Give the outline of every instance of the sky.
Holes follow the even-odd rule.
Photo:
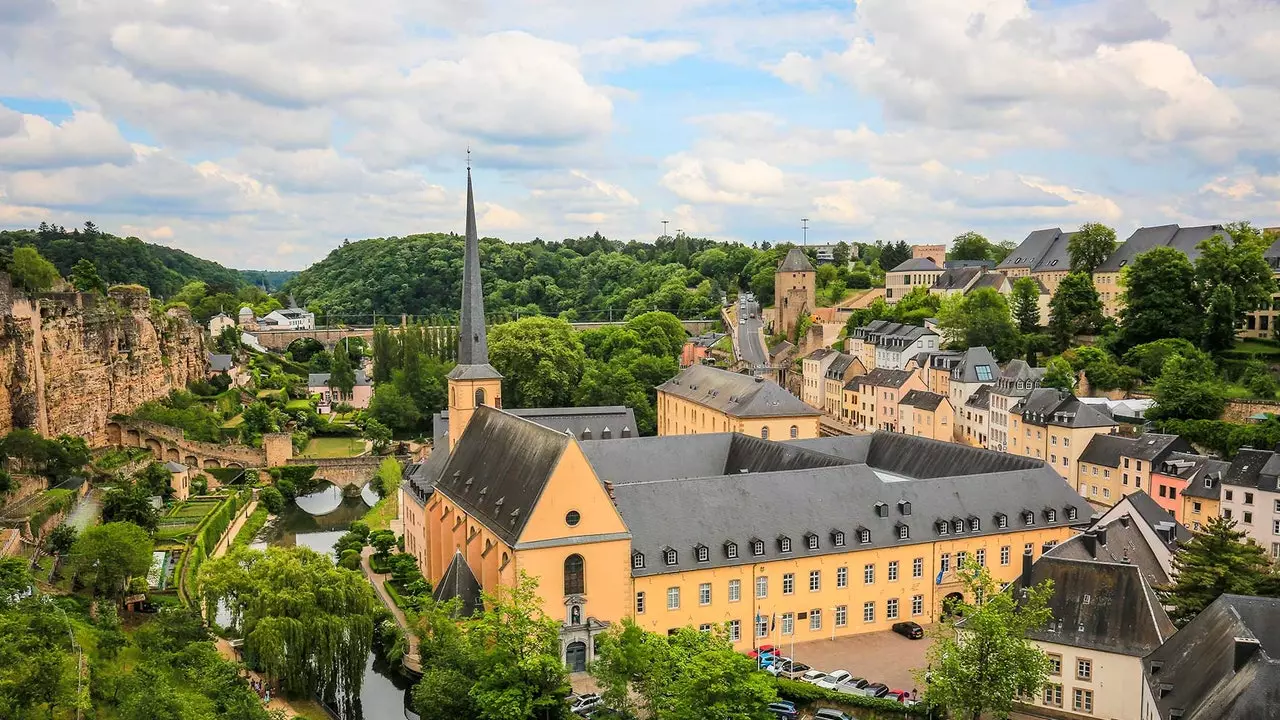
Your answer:
[[[809,242],[945,241],[967,230],[1017,242],[1033,229],[1103,221],[1125,238],[1136,226],[1247,221],[1280,226],[1280,2],[1258,0],[645,0],[0,0],[0,228],[32,227],[45,219],[71,228],[91,219],[107,231],[177,247],[237,268],[302,269],[347,239],[463,230],[467,149],[471,151],[481,234],[516,242],[600,233],[619,239],[651,240],[666,228],[728,241],[799,241],[807,217]]]

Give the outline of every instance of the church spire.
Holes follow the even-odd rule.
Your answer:
[[[464,251],[457,366],[451,376],[475,378],[500,376],[489,364],[486,323],[481,279],[479,247],[470,164],[470,155],[468,151],[466,221],[466,233]]]

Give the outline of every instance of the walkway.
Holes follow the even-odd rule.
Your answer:
[[[252,514],[256,509],[258,505],[258,500],[252,500],[249,504],[245,506],[219,542],[211,556],[214,558],[220,557],[226,553],[237,535]]]
[[[97,521],[101,515],[102,505],[96,489],[91,489],[78,500],[73,508],[63,521],[64,524],[74,527],[78,532],[82,532]]]
[[[418,647],[418,637],[411,627],[403,611],[399,608],[386,590],[384,583],[390,576],[386,574],[379,574],[374,572],[371,567],[370,560],[374,550],[370,547],[365,547],[361,555],[361,566],[363,572],[372,585],[379,598],[391,613],[406,636],[409,647],[403,661],[405,668],[416,674],[421,674],[421,662]]]

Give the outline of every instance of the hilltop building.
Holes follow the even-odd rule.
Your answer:
[[[216,339],[226,327],[236,327],[236,321],[224,313],[220,312],[211,318],[208,323],[208,329],[211,337]]]
[[[917,287],[929,288],[935,283],[943,272],[942,268],[934,262],[926,258],[912,258],[894,267],[886,272],[884,301],[891,305],[895,304]]]

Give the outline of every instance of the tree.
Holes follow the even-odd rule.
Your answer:
[[[71,281],[75,288],[82,292],[91,292],[106,294],[108,286],[98,273],[96,264],[86,257],[79,260],[72,269]]]
[[[218,337],[214,338],[214,343],[218,348],[218,352],[230,355],[234,355],[240,351],[240,328],[233,325],[228,325],[218,333]]]
[[[98,596],[120,598],[124,593],[128,579],[135,577],[143,577],[151,567],[153,543],[146,531],[136,525],[126,522],[112,522],[86,529],[75,542],[70,553],[69,563],[78,581]]]
[[[9,271],[16,287],[29,292],[41,292],[49,290],[60,278],[57,268],[47,260],[33,246],[22,246],[14,248]]]
[[[1068,242],[1068,250],[1071,272],[1091,273],[1113,253],[1118,245],[1114,229],[1100,223],[1090,222],[1082,225],[1078,231],[1072,235]]]
[[[570,323],[560,319],[543,317],[530,317],[493,327],[489,337],[490,361],[503,376],[504,407],[514,408],[567,406],[571,404],[574,389],[582,377],[585,361],[585,354]]]
[[[102,509],[102,516],[105,521],[111,523],[128,523],[153,533],[158,527],[159,519],[158,512],[151,502],[152,493],[149,489],[138,483],[126,480],[104,494]]]
[[[385,426],[400,430],[407,430],[415,428],[422,417],[418,407],[411,396],[402,391],[396,382],[378,384],[370,402],[369,415]]]
[[[381,561],[385,560],[389,557],[391,549],[396,546],[396,537],[394,532],[390,530],[377,530],[368,535],[368,542],[375,550],[374,557]]]
[[[650,353],[676,358],[680,356],[683,346],[688,340],[689,336],[680,320],[670,313],[657,311],[641,314],[627,321],[626,328],[637,333],[643,343],[653,343],[644,349]]]
[[[1125,364],[1136,367],[1147,382],[1155,382],[1163,372],[1164,365],[1168,358],[1176,355],[1206,361],[1210,359],[1190,341],[1180,338],[1165,338],[1133,347],[1124,354],[1123,359]]]
[[[1036,279],[1029,277],[1022,277],[1014,281],[1010,301],[1011,311],[1019,332],[1029,334],[1037,332],[1040,324],[1039,298],[1040,292],[1040,285]]]
[[[951,249],[947,254],[946,260],[967,261],[991,261],[994,247],[986,237],[976,232],[969,231],[956,236],[952,241]]]
[[[1032,587],[1003,592],[985,568],[970,560],[958,573],[964,585],[964,600],[955,607],[927,654],[931,670],[926,692],[927,701],[943,706],[954,716],[976,720],[986,714],[996,717],[1007,717],[1016,697],[1038,694],[1050,671],[1049,658],[1027,636],[1028,631],[1042,628],[1053,618],[1048,603],[1055,591],[1051,580]]]
[[[849,263],[851,256],[851,248],[849,244],[844,241],[837,242],[833,250],[833,260],[836,266],[840,268],[845,268]]]
[[[1009,307],[1003,296],[993,288],[978,288],[963,296],[954,296],[944,301],[938,317],[940,327],[952,346],[960,349],[986,345],[1000,360],[1008,360],[1016,354],[1018,345],[1018,334],[1010,316]]]
[[[1221,283],[1213,291],[1207,306],[1202,346],[1207,351],[1215,354],[1231,349],[1236,342],[1236,315],[1234,294],[1230,286]]]
[[[355,373],[344,343],[340,342],[335,347],[332,355],[331,372],[329,383],[331,388],[338,391],[345,397],[350,397],[356,382]]]
[[[78,531],[73,525],[62,524],[54,528],[50,533],[46,541],[46,546],[50,552],[56,555],[64,555],[70,551],[79,535]]]
[[[374,329],[373,340],[373,379],[375,383],[381,383],[390,380],[392,372],[399,366],[394,357],[399,345],[385,323],[380,320]]]
[[[912,258],[913,251],[910,245],[904,240],[900,240],[896,243],[890,244],[882,244],[882,241],[877,241],[876,246],[880,250],[878,255],[880,267],[887,271]]]
[[[1163,603],[1172,607],[1171,617],[1177,625],[1183,626],[1223,593],[1247,595],[1268,594],[1275,597],[1277,576],[1263,548],[1246,537],[1246,532],[1236,529],[1236,520],[1214,517],[1197,533],[1173,555],[1173,583],[1159,590]]]
[[[1125,288],[1123,306],[1120,313],[1123,347],[1130,347],[1165,338],[1179,338],[1195,342],[1200,340],[1203,321],[1195,283],[1195,271],[1185,254],[1169,247],[1156,247],[1137,256],[1124,275]]]
[[[392,437],[392,431],[385,425],[380,422],[375,418],[370,418],[365,421],[364,430],[364,436],[372,442],[372,447],[374,452],[379,454],[385,451],[390,444]]]
[[[336,566],[331,558],[304,547],[270,548],[263,551],[240,548],[223,557],[206,561],[200,571],[197,593],[209,617],[214,617],[221,603],[230,615],[230,625],[244,637],[246,658],[268,677],[279,681],[288,692],[306,695],[319,694],[327,700],[336,699],[340,692],[348,704],[358,696],[364,675],[365,661],[372,645],[374,616],[381,608],[363,574]]]
[[[19,557],[0,558],[0,611],[5,610],[16,602],[32,587],[33,579],[27,567],[26,559]]]
[[[1226,285],[1233,293],[1237,322],[1242,321],[1246,313],[1268,306],[1276,289],[1272,271],[1264,257],[1271,240],[1246,221],[1225,225],[1225,234],[1216,234],[1197,245],[1200,253],[1195,265],[1196,278],[1202,297],[1211,297],[1217,288]]]
[[[1049,360],[1041,386],[1070,390],[1075,386],[1076,376],[1070,364],[1063,357],[1056,357]]]
[[[1153,419],[1175,418],[1180,419],[1214,419],[1221,415],[1226,403],[1226,398],[1216,376],[1216,369],[1208,358],[1188,357],[1173,355],[1165,361],[1162,372],[1154,386],[1154,398],[1157,404],[1147,415]]]
[[[284,497],[280,490],[271,484],[259,490],[259,500],[269,513],[273,515],[278,515],[284,510]]]
[[[1049,332],[1060,350],[1068,347],[1076,336],[1097,334],[1103,324],[1102,304],[1089,274],[1072,272],[1068,274],[1060,283],[1050,302]]]
[[[589,667],[590,673],[599,683],[604,704],[628,717],[636,717],[639,709],[631,691],[633,679],[644,676],[650,669],[653,661],[652,645],[648,640],[646,632],[627,616],[620,624],[596,637],[596,655]]]

